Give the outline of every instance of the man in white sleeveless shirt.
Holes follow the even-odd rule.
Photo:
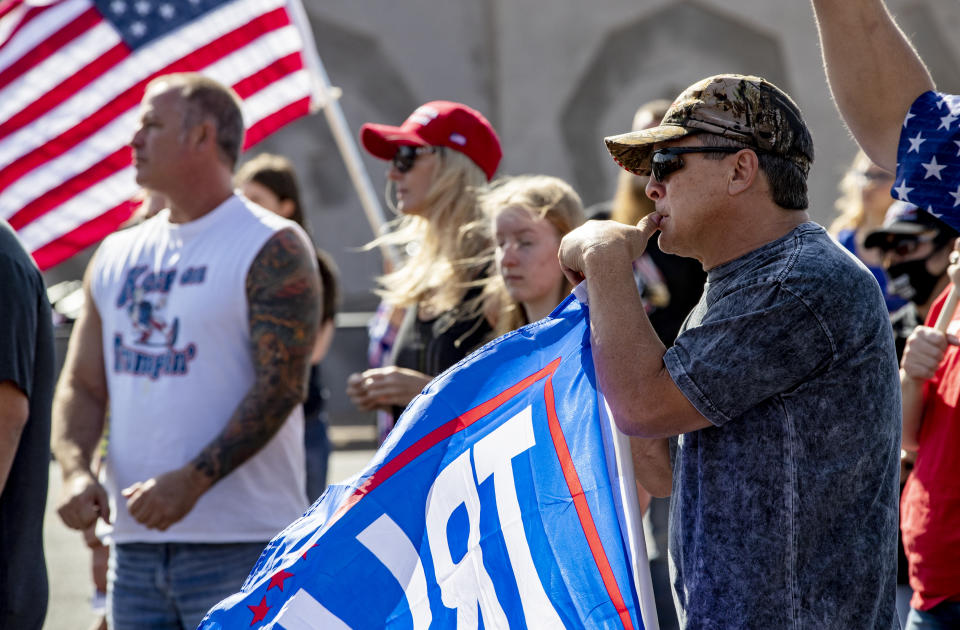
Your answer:
[[[209,607],[239,588],[267,541],[306,509],[302,409],[309,358],[319,318],[321,288],[309,239],[298,226],[233,194],[232,173],[242,146],[244,127],[238,97],[228,88],[194,73],[162,76],[148,84],[132,145],[137,183],[166,197],[169,207],[140,225],[107,237],[84,275],[86,306],[74,329],[54,401],[53,450],[62,468],[64,493],[58,512],[67,525],[81,530],[98,522],[112,544],[108,589],[108,620],[114,630],[195,628]],[[91,473],[91,456],[102,435],[109,409],[108,451],[102,483]]]

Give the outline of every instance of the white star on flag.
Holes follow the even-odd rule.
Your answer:
[[[926,139],[923,138],[921,132],[918,132],[916,136],[912,138],[909,138],[910,146],[908,152],[920,152],[920,147]]]
[[[935,154],[928,163],[922,163],[922,165],[926,171],[924,179],[934,177],[939,180],[942,180],[940,172],[948,166],[938,164],[936,160]]]
[[[893,190],[897,191],[898,197],[900,201],[908,201],[908,196],[910,192],[915,189],[906,186],[905,179],[899,186],[893,189]]]
[[[956,192],[949,192],[950,195],[954,197],[954,200],[953,207],[955,207],[960,204],[960,186],[959,184]]]
[[[911,119],[907,130],[902,131],[898,147],[898,160],[896,178],[897,186],[890,191],[893,197],[921,208],[930,208],[929,212],[960,232],[960,136],[960,96],[928,91],[918,97],[910,107]]]
[[[906,128],[911,118],[915,117],[915,113],[914,115],[913,113],[908,111],[904,120],[903,127]]]

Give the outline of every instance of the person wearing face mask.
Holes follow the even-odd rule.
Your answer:
[[[889,277],[887,299],[888,306],[892,297],[900,299],[904,305],[890,314],[898,360],[901,359],[908,337],[926,318],[937,296],[949,283],[947,268],[957,233],[951,228],[928,213],[909,203],[897,201],[890,205],[882,227],[866,232],[862,242],[883,264],[883,272]],[[906,626],[913,591],[909,583],[909,565],[901,537],[898,541],[897,608],[902,627]],[[902,450],[900,479],[901,497],[909,475],[914,468],[916,452]]]
[[[936,297],[950,282],[946,272],[949,261],[949,256],[958,235],[956,231],[929,213],[905,202],[897,201],[890,206],[882,227],[866,233],[863,245],[880,253],[882,264],[888,279],[888,295],[898,297],[906,302],[902,307],[891,313],[898,358],[902,356],[906,340],[916,326],[925,320]]]

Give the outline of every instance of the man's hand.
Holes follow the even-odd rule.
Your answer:
[[[600,264],[617,264],[617,261],[629,263],[641,256],[645,250],[648,240],[658,228],[661,216],[654,212],[641,219],[636,226],[628,226],[615,221],[589,221],[564,236],[561,242],[558,255],[561,267],[568,280],[575,286],[585,279],[588,265],[595,261]]]
[[[901,362],[901,370],[905,376],[920,381],[924,381],[933,377],[943,357],[948,345],[960,345],[960,339],[952,335],[947,335],[931,327],[919,326],[908,337]]]
[[[198,471],[189,464],[184,467],[150,479],[144,482],[136,482],[121,492],[127,500],[127,508],[132,517],[138,522],[151,529],[165,530],[188,514],[209,486],[209,481]]]
[[[393,406],[404,407],[425,388],[432,378],[426,374],[410,369],[393,366],[376,368],[353,374],[349,377],[346,392],[358,408],[365,411]]]
[[[58,508],[58,513],[65,525],[73,529],[84,530],[95,525],[98,517],[102,518],[105,522],[110,523],[110,511],[107,494],[105,490],[89,471],[78,471],[65,478]]]

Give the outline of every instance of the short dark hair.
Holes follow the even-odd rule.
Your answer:
[[[339,272],[337,267],[332,257],[326,252],[320,249],[316,249],[318,268],[322,284],[323,291],[321,321],[322,322],[333,320],[338,310],[340,299]]]
[[[301,206],[299,187],[294,167],[288,158],[276,154],[262,153],[241,165],[234,179],[238,185],[248,182],[254,182],[263,186],[272,192],[281,201],[288,200],[292,202],[294,207],[293,213],[290,218],[297,223],[309,234],[311,233]]]
[[[809,207],[806,174],[795,161],[758,150],[740,141],[711,133],[699,133],[695,135],[704,146],[747,148],[755,151],[758,157],[759,168],[766,176],[770,187],[772,200],[780,207],[789,210],[805,210]],[[721,153],[707,153],[703,155],[707,159],[720,160],[728,155]]]
[[[177,89],[185,105],[183,113],[183,130],[185,131],[209,118],[213,120],[217,135],[217,143],[223,158],[232,171],[238,162],[243,145],[245,129],[240,99],[231,88],[199,73],[186,72],[162,75],[152,80],[147,86],[147,91],[155,84],[165,84]]]

